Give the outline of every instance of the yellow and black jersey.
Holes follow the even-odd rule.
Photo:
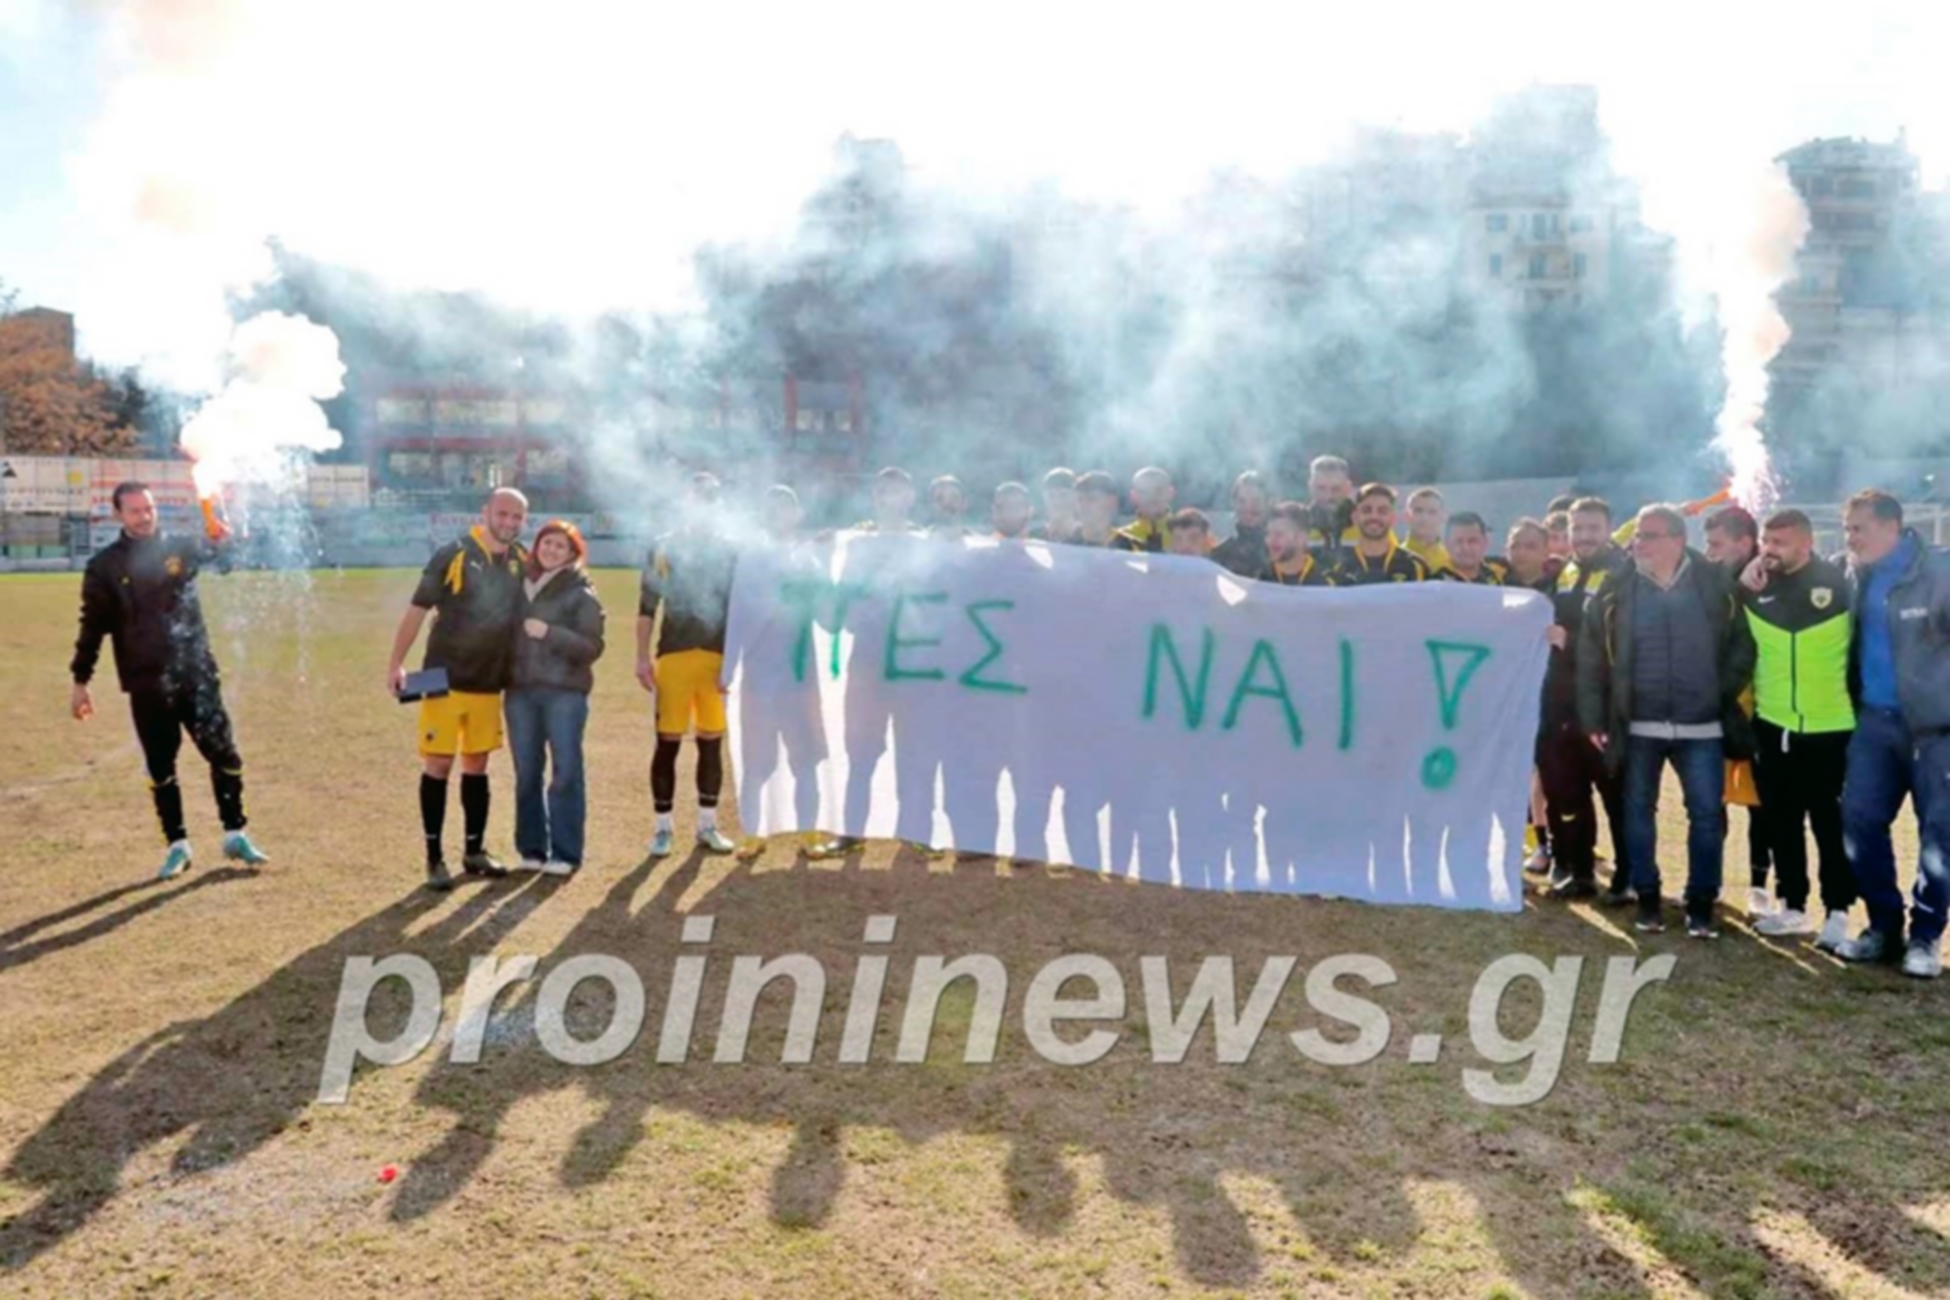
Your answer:
[[[1452,561],[1450,554],[1444,542],[1439,540],[1426,544],[1411,535],[1402,540],[1403,547],[1423,561],[1431,574],[1440,575],[1451,567]]]
[[[1545,711],[1547,726],[1576,719],[1577,652],[1588,604],[1616,569],[1625,562],[1625,553],[1609,546],[1586,562],[1573,558],[1563,562],[1552,579],[1547,572],[1544,590],[1553,600],[1555,624],[1565,631],[1565,645],[1552,649],[1546,678]]]
[[[642,573],[639,616],[654,617],[660,604],[665,614],[657,654],[669,655],[695,649],[723,653],[732,581],[738,553],[728,540],[708,533],[676,532],[658,540]]]
[[[1211,548],[1210,555],[1213,560],[1239,577],[1260,578],[1269,563],[1264,526],[1237,525],[1233,536]]]
[[[423,667],[447,669],[452,691],[491,695],[506,689],[512,669],[523,606],[523,575],[527,554],[517,543],[495,554],[483,529],[477,525],[466,536],[438,549],[425,567],[412,599],[413,606],[437,612],[427,639]]]
[[[1108,544],[1112,549],[1133,552],[1159,553],[1168,549],[1168,525],[1165,518],[1151,519],[1141,517],[1114,531]]]
[[[1342,550],[1330,579],[1332,586],[1350,587],[1388,583],[1416,583],[1429,581],[1431,576],[1426,563],[1404,547],[1391,535],[1387,551],[1383,555],[1371,558],[1362,554],[1358,547],[1349,547]]]
[[[1324,587],[1333,585],[1327,567],[1313,554],[1307,552],[1296,566],[1284,567],[1276,563],[1269,562],[1259,575],[1259,580],[1289,586]]]
[[[1508,562],[1500,557],[1486,557],[1474,578],[1466,578],[1454,568],[1452,563],[1438,570],[1435,576],[1440,580],[1477,585],[1500,586],[1512,585]]]
[[[1593,595],[1608,577],[1625,563],[1628,557],[1624,551],[1616,547],[1608,547],[1586,562],[1573,558],[1565,561],[1558,570],[1554,586],[1561,614],[1581,614],[1586,600]],[[1570,619],[1561,616],[1559,621],[1571,625]]]
[[[1312,529],[1309,534],[1309,545],[1317,549],[1351,548],[1358,543],[1360,536],[1357,528],[1351,525],[1342,530],[1338,541],[1333,540],[1319,528]]]

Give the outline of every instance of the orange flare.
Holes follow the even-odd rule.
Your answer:
[[[1710,509],[1730,502],[1733,497],[1732,487],[1728,486],[1706,498],[1687,503],[1683,510],[1688,517],[1694,517]]]
[[[226,540],[230,534],[230,528],[220,515],[217,499],[213,496],[199,497],[199,503],[204,520],[206,534],[211,540],[220,542]]]

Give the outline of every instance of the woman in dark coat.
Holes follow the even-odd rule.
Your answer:
[[[563,520],[551,520],[540,529],[532,546],[524,587],[524,621],[518,633],[512,684],[505,698],[507,729],[517,776],[516,845],[523,869],[559,876],[571,876],[582,863],[587,792],[582,749],[595,662],[604,651],[605,614],[586,570],[587,547],[577,528]]]

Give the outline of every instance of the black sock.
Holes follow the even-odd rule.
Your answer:
[[[676,767],[681,740],[659,736],[653,755],[650,776],[654,810],[661,815],[673,811],[676,783]]]
[[[243,783],[241,771],[228,771],[214,766],[211,771],[213,789],[222,827],[227,832],[237,832],[245,829],[247,822],[243,806]]]
[[[447,780],[423,774],[420,785],[420,802],[426,846],[427,861],[430,866],[443,860],[442,840],[448,793]]]
[[[171,844],[187,839],[181,791],[175,777],[171,776],[160,783],[152,783],[152,795],[156,811],[166,842]]]
[[[716,808],[722,790],[724,773],[723,760],[723,737],[700,738],[696,741],[698,758],[696,775],[699,807],[704,808]]]
[[[466,854],[473,855],[483,852],[490,805],[489,777],[486,773],[474,774],[462,773],[460,792],[464,818]]]

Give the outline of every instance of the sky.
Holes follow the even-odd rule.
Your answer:
[[[1619,163],[1645,185],[1648,216],[1696,255],[1738,221],[1742,180],[1781,151],[1814,136],[1892,137],[1905,126],[1933,187],[1950,167],[1950,83],[1938,69],[1950,37],[1950,6],[1879,0],[1823,8],[1819,24],[1789,6],[1648,0],[1630,5],[1438,2],[1299,7],[1211,0],[1195,5],[997,0],[979,7],[831,0],[818,4],[618,4],[581,0],[0,0],[0,276],[24,301],[75,310],[85,349],[110,362],[143,362],[178,384],[210,383],[228,331],[221,290],[262,274],[264,237],[407,287],[479,288],[546,311],[681,305],[690,251],[703,241],[778,237],[827,168],[839,134],[895,138],[925,182],[993,203],[1044,181],[1077,198],[1129,204],[1164,221],[1215,167],[1272,178],[1327,153],[1357,123],[1464,132],[1498,96],[1535,82],[1595,84]]]

